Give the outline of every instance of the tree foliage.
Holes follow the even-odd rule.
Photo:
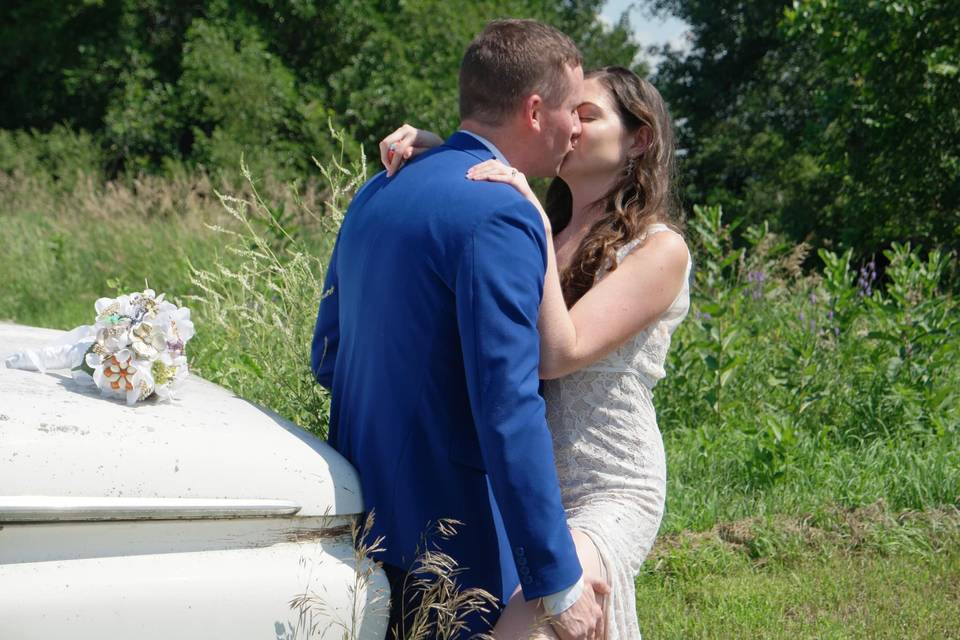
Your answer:
[[[683,125],[685,196],[690,201],[722,205],[731,214],[751,222],[767,220],[799,240],[808,238],[821,245],[856,248],[859,257],[877,252],[892,240],[911,240],[917,246],[956,245],[960,232],[960,51],[960,13],[935,0],[805,0],[791,3],[769,0],[741,1],[659,0],[654,9],[674,13],[691,23],[695,46],[689,55],[669,52],[656,80]]]
[[[255,173],[270,170],[287,176],[308,170],[311,155],[325,157],[334,149],[327,122],[351,131],[357,142],[371,145],[405,120],[448,133],[457,125],[457,70],[466,45],[488,20],[499,17],[533,17],[558,26],[580,43],[589,64],[633,64],[640,47],[630,39],[626,21],[607,29],[597,18],[602,0],[569,0],[552,4],[533,0],[485,0],[469,3],[451,3],[440,0],[332,0],[322,3],[299,0],[207,0],[203,2],[144,0],[41,0],[36,2],[7,4],[0,8],[0,78],[6,90],[0,95],[0,128],[49,130],[58,123],[93,132],[102,142],[111,170],[156,170],[171,160],[203,164],[209,168],[236,167],[242,152]]]
[[[937,241],[955,244],[960,233],[960,15],[950,4],[935,0],[914,0],[906,2],[804,2],[787,11],[782,25],[788,40],[810,42],[808,50],[817,53],[806,84],[819,135],[810,135],[809,154],[821,159],[824,183],[831,194],[812,230],[819,233],[842,228],[841,242],[873,248],[890,238],[909,239],[928,246]]]
[[[587,67],[619,63],[647,73],[625,17],[611,28],[597,18],[604,0],[481,0],[467,4],[432,0],[66,0],[34,0],[0,5],[0,129],[51,131],[56,141],[73,139],[71,131],[92,135],[107,173],[162,170],[169,162],[235,169],[242,153],[255,174],[302,175],[312,171],[310,156],[328,157],[334,149],[328,123],[349,133],[348,147],[368,146],[404,121],[448,134],[457,124],[457,66],[468,41],[493,17],[536,17],[570,34],[583,50]],[[694,45],[690,52],[668,51],[655,79],[679,124],[684,192],[688,204],[715,204],[748,223],[766,222],[796,239],[839,250],[853,247],[856,259],[879,253],[894,240],[909,240],[916,246],[958,248],[960,221],[960,13],[936,0],[647,0],[651,11],[678,16],[690,25]],[[45,157],[60,144],[42,144],[31,157]]]

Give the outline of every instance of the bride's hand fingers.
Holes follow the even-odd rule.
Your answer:
[[[491,168],[473,171],[468,173],[467,177],[473,180],[482,180],[506,183],[521,188],[524,182],[519,173],[515,173],[509,167],[501,167],[499,168]]]
[[[410,156],[412,152],[412,148],[406,140],[402,140],[399,142],[395,143],[393,148],[388,150],[388,157],[389,163],[387,167],[387,176],[390,177],[399,169]]]
[[[474,180],[487,180],[498,177],[502,178],[510,176],[509,174],[500,170],[494,169],[481,169],[477,170],[472,170],[467,173],[467,177]]]
[[[381,162],[385,168],[389,169],[390,162],[392,158],[391,145],[395,147],[399,140],[401,140],[403,136],[403,127],[396,130],[381,140],[378,145],[380,154]]]
[[[471,167],[467,173],[467,177],[476,180],[488,179],[492,176],[497,176],[512,180],[519,176],[515,169],[511,168],[496,160],[490,160]]]
[[[490,171],[495,169],[506,168],[504,164],[495,159],[491,159],[472,166],[467,172]]]
[[[387,176],[390,177],[409,159],[413,152],[412,142],[413,136],[409,135],[394,143],[392,149],[388,148],[388,157]]]
[[[412,146],[417,134],[417,129],[407,124],[404,124],[380,142],[379,147],[382,164],[386,167],[388,177],[392,176],[396,171],[413,153]]]
[[[519,186],[520,183],[515,176],[505,172],[498,171],[496,172],[486,172],[469,176],[472,180],[480,180],[500,182]]]
[[[471,176],[471,179],[477,181],[488,181],[506,183],[510,183],[511,181],[510,177],[498,174],[488,174],[490,175],[475,176]]]

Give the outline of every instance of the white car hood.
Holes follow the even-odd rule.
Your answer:
[[[301,506],[296,516],[347,515],[363,511],[359,479],[353,467],[326,443],[271,412],[191,374],[172,403],[149,401],[130,407],[117,400],[102,398],[96,388],[74,382],[67,371],[40,373],[3,368],[3,357],[20,349],[40,346],[57,338],[63,332],[0,323],[0,496],[228,499],[291,501]]]

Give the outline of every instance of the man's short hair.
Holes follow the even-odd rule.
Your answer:
[[[582,66],[582,56],[572,40],[557,29],[534,20],[509,19],[491,21],[470,44],[461,62],[459,80],[459,108],[461,120],[475,120],[491,126],[500,125],[519,108],[526,97],[538,93],[548,106],[557,106],[562,102],[569,88],[565,68]]]

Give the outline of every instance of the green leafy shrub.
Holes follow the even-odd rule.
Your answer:
[[[71,190],[76,184],[78,179],[92,179],[98,182],[102,179],[101,167],[104,161],[104,155],[97,140],[87,131],[77,131],[66,125],[56,125],[49,132],[0,130],[0,172],[20,180],[31,179],[43,182],[46,189]]]
[[[655,394],[671,467],[667,527],[708,526],[718,519],[730,519],[769,509],[775,512],[812,508],[818,501],[860,505],[886,496],[895,508],[916,508],[960,499],[960,458],[955,451],[960,431],[960,374],[954,364],[960,340],[956,300],[942,289],[952,256],[935,249],[923,257],[916,249],[895,243],[887,253],[887,283],[879,284],[873,261],[856,270],[850,264],[852,250],[840,256],[821,249],[822,272],[802,271],[810,247],[792,244],[761,226],[741,231],[746,246],[735,248],[732,237],[736,224],[725,225],[720,207],[695,207],[690,226],[696,268],[691,314],[674,336],[667,377]]]

